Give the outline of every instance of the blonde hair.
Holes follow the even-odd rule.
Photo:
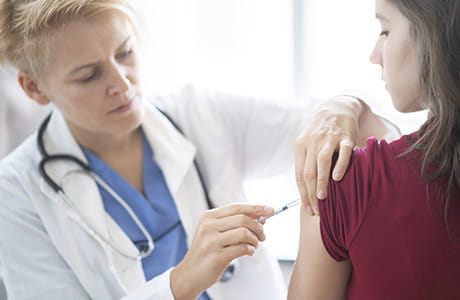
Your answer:
[[[50,58],[51,54],[51,46],[49,42],[58,29],[63,27],[67,23],[77,18],[96,16],[102,14],[115,14],[126,18],[129,23],[135,28],[135,14],[133,8],[127,0],[0,0],[0,65],[10,64],[19,70],[27,72],[37,76],[39,75]]]

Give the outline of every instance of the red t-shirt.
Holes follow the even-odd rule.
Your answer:
[[[435,183],[428,183],[420,178],[421,152],[415,151],[405,156],[397,157],[409,147],[408,138],[413,141],[417,135],[414,134],[391,143],[369,138],[367,148],[355,150],[349,167],[343,181],[330,183],[327,200],[320,201],[321,231],[323,242],[329,254],[338,261],[350,260],[353,268],[348,290],[348,299],[386,299],[402,299],[406,300],[417,299],[460,299],[460,195],[456,194],[452,197],[449,223],[454,234],[459,240],[454,242],[455,238],[450,237],[445,225],[443,212],[444,198],[437,193]]]

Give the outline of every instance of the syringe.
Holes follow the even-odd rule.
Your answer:
[[[275,210],[274,214],[273,214],[269,216],[264,216],[257,219],[259,220],[257,221],[262,222],[284,211],[299,204],[300,202],[300,198],[297,198],[297,199],[291,202],[290,202],[282,207]]]

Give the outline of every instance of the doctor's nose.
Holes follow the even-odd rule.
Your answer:
[[[118,94],[122,94],[129,90],[131,86],[133,83],[128,71],[124,69],[126,68],[120,67],[116,67],[112,70],[112,74],[110,77],[109,85],[108,89],[108,93],[111,97]]]

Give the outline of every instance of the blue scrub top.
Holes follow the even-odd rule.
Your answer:
[[[141,260],[146,280],[149,280],[177,265],[183,258],[187,252],[186,235],[175,205],[161,170],[153,158],[153,150],[152,150],[142,131],[143,183],[145,196],[138,191],[122,177],[103,161],[90,151],[83,147],[83,151],[93,171],[101,177],[131,208],[154,240],[154,250],[151,255]],[[125,209],[104,189],[98,185],[105,209],[139,249],[147,245],[146,238]],[[203,300],[211,300],[204,292],[198,299]]]

